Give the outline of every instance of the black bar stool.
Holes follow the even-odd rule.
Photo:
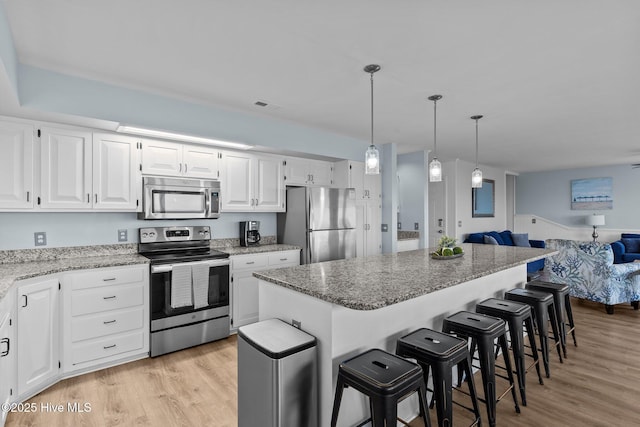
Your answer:
[[[560,343],[560,339],[554,304],[553,295],[547,292],[516,288],[505,293],[505,299],[525,303],[531,307],[534,319],[537,325],[544,367],[547,378],[550,378],[549,359],[548,330],[548,321],[551,322],[555,343]],[[561,363],[563,362],[561,351],[557,346],[558,355]]]
[[[526,328],[533,357],[540,384],[544,384],[541,372],[537,346],[535,340],[535,334],[533,320],[530,306],[526,304],[513,301],[491,298],[481,302],[476,305],[476,312],[499,318],[507,322],[516,372],[522,403],[526,407],[525,378],[526,369],[525,364],[524,336],[523,323]]]
[[[481,426],[481,421],[471,364],[471,360],[466,340],[426,328],[422,328],[400,338],[397,342],[396,352],[399,356],[416,359],[417,363],[422,367],[425,384],[427,383],[430,368],[433,376],[433,389],[436,406],[439,427],[453,427],[452,394],[453,385],[452,374],[452,368],[460,364],[465,374],[473,409],[460,405],[474,413],[476,419],[472,425]]]
[[[349,386],[368,396],[370,400],[371,418],[373,427],[395,426],[397,422],[397,402],[413,391],[418,392],[420,405],[420,413],[426,427],[431,427],[426,400],[426,385],[424,381],[422,368],[418,365],[395,355],[379,349],[372,349],[340,364],[337,381],[331,423],[332,427],[336,427],[343,389]]]
[[[505,323],[502,319],[466,311],[462,311],[443,319],[443,332],[452,333],[471,340],[471,346],[470,353],[472,358],[477,344],[484,394],[484,399],[478,399],[485,402],[487,410],[489,425],[492,427],[496,426],[496,403],[511,390],[516,412],[520,412],[515,389],[515,384],[509,354],[506,337]],[[496,396],[495,381],[495,365],[494,342],[496,338],[503,354],[510,386],[501,396]]]
[[[575,328],[570,299],[569,288],[567,285],[558,283],[535,280],[525,284],[525,289],[535,290],[552,293],[553,294],[556,313],[562,345],[564,357],[567,358],[566,347],[566,334],[571,333],[575,347],[577,344],[575,333]],[[567,331],[567,325],[569,328]]]

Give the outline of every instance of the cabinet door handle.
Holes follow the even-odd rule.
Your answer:
[[[105,349],[115,348],[116,346],[116,344],[112,344],[114,345],[107,346],[103,346],[103,350],[104,349],[107,350]]]
[[[0,355],[0,357],[3,357],[8,356],[8,355],[10,351],[10,339],[8,338],[3,338],[0,340],[0,344],[6,344],[6,350],[1,352]]]
[[[116,297],[114,294],[113,296],[103,297],[104,300],[113,299],[117,298]]]
[[[87,193],[87,203],[90,203],[90,195],[91,194]]]
[[[255,202],[255,206],[257,207],[259,203],[258,204],[258,200],[256,197]]]
[[[96,192],[95,194],[95,204],[99,203],[98,202],[98,196]]]
[[[311,180],[313,183],[314,179],[314,175],[313,174],[309,175],[311,176]]]
[[[250,265],[256,263],[253,261],[249,261],[251,262],[246,262],[246,265]]]
[[[31,192],[27,191],[26,196],[26,201],[29,202],[30,200],[30,193]]]
[[[24,299],[24,305],[21,307],[23,308],[28,306],[28,297],[27,295],[23,295]]]
[[[109,281],[114,281],[117,279],[114,277],[112,278],[106,278],[102,280],[106,282]]]
[[[287,258],[280,258],[280,261],[286,261],[289,259]]]
[[[106,325],[107,324],[117,323],[116,322],[116,320],[114,319],[115,320],[105,321],[102,323]]]
[[[188,169],[188,164],[185,163],[184,165],[185,167],[185,173],[187,173]]]

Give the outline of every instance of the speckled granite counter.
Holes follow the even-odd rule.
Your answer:
[[[4,298],[11,286],[17,281],[40,276],[74,270],[88,269],[149,263],[149,259],[137,254],[137,245],[131,244],[127,245],[112,245],[24,250],[6,251],[0,251],[0,299]]]
[[[237,255],[254,254],[259,253],[280,251],[297,250],[302,249],[298,246],[285,244],[262,244],[246,247],[235,246],[233,247],[216,247],[216,249],[229,254],[230,255]]]
[[[423,295],[545,257],[556,252],[555,250],[518,247],[489,245],[463,244],[465,255],[459,258],[447,260],[435,260],[430,257],[429,250],[418,250],[360,258],[320,263],[253,273],[257,278],[298,291],[331,303],[358,310],[373,310]]]

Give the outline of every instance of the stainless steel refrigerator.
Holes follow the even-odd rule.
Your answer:
[[[305,264],[326,261],[352,258],[356,256],[356,222],[355,189],[351,188],[344,189],[324,187],[288,187],[287,191],[286,212],[278,214],[277,223],[278,243],[297,245],[302,248],[301,263]]]

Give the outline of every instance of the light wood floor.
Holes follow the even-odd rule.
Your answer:
[[[65,380],[34,397],[28,402],[60,404],[70,402],[91,403],[91,413],[10,413],[7,422],[8,427],[21,426],[232,426],[237,426],[237,371],[236,338],[232,336],[224,340],[152,359],[147,359]],[[561,365],[555,353],[551,359],[551,378],[545,378],[545,385],[539,385],[534,371],[527,375],[528,406],[522,407],[520,414],[515,413],[510,395],[498,404],[497,426],[539,427],[582,426],[640,426],[640,312],[624,305],[617,305],[613,316],[606,315],[601,304],[573,300],[579,347],[568,346],[568,359]],[[467,426],[471,419],[466,411],[456,407],[454,414],[455,425]],[[422,422],[414,421],[411,426],[422,427]],[[431,410],[431,418],[435,426],[435,410]],[[499,379],[498,392],[505,384]],[[488,424],[483,410],[483,426]],[[480,389],[479,373],[475,378]]]

